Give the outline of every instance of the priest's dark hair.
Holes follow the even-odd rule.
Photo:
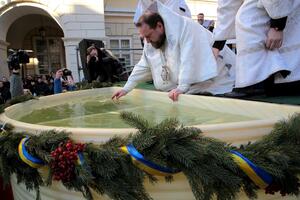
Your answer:
[[[150,28],[155,29],[157,25],[158,22],[162,23],[163,27],[164,25],[164,23],[162,18],[158,13],[152,12],[145,12],[139,19],[137,23],[136,22],[136,27],[140,27],[144,24],[150,25],[149,26]]]

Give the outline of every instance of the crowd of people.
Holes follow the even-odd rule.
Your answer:
[[[52,72],[52,74],[47,75],[37,76],[28,75],[23,79],[22,83],[24,91],[24,93],[31,94],[34,96],[42,96],[54,94],[54,81],[55,77]],[[12,96],[11,93],[11,84],[9,80],[4,76],[0,82],[0,90],[1,96],[0,103],[4,103],[9,100],[10,100]]]
[[[61,93],[64,91],[71,91],[75,90],[75,83],[71,74],[66,74],[70,71],[66,69],[60,69],[55,73],[53,72],[47,75],[28,75],[24,78],[22,80],[20,87],[23,92],[19,95],[26,94],[30,94],[34,96],[44,96]],[[12,98],[12,93],[13,83],[10,82],[7,77],[3,76],[0,82],[0,104],[4,103]]]
[[[54,80],[55,78],[54,73],[52,73],[48,75],[37,76],[27,75],[23,81],[23,87],[24,89],[29,91],[33,96],[43,96],[47,95],[54,94]]]

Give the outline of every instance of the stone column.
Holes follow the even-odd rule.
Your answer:
[[[83,39],[79,38],[63,38],[65,48],[66,64],[66,68],[67,68],[72,71],[72,74],[75,82],[81,81],[79,79],[78,69],[78,66],[76,53],[76,47],[77,49],[79,42]],[[81,79],[83,78],[83,74],[81,71],[80,77]],[[80,56],[78,61],[80,66],[81,66],[80,62]]]
[[[7,61],[7,48],[9,44],[9,43],[6,42],[2,40],[0,40],[0,76],[1,76],[0,78],[2,79],[2,76],[6,76],[8,79],[9,73]]]
[[[79,43],[83,39],[89,39],[100,40],[105,38],[104,8],[103,0],[89,0],[87,4],[86,1],[78,0],[72,1],[66,1],[64,5],[73,9],[72,14],[65,14],[60,17],[60,21],[64,32],[64,37],[63,39],[65,48],[66,60],[66,67],[71,70],[75,81],[77,82],[81,80],[79,80],[78,67],[76,53],[76,49]],[[83,74],[81,70],[80,79],[83,80]],[[79,64],[81,67],[81,61],[79,57]]]

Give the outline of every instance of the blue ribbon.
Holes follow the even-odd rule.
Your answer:
[[[150,161],[146,160],[142,154],[140,154],[132,144],[126,146],[126,149],[129,154],[130,155],[137,161],[139,162],[139,165],[142,165],[141,168],[151,174],[156,175],[165,176],[174,174],[180,172],[180,170],[164,167],[156,164]],[[124,147],[123,150],[124,152]]]
[[[245,157],[240,153],[232,150],[233,151],[230,151],[234,160],[239,166],[248,176],[256,185],[263,189],[264,189],[269,185],[272,183],[273,179],[272,175],[271,175],[267,172],[261,168],[257,166],[248,159]]]
[[[21,140],[18,147],[18,152],[21,159],[24,162],[30,166],[34,168],[38,168],[44,165],[45,163],[40,159],[36,157],[34,157],[27,152],[26,147],[25,145],[29,138],[27,137]]]
[[[84,165],[85,164],[85,160],[82,152],[77,152],[78,159],[77,162],[79,165]]]

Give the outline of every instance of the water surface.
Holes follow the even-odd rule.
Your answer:
[[[121,111],[129,111],[141,115],[148,120],[154,123],[156,123],[170,117],[176,117],[179,121],[185,125],[207,124],[211,124],[229,122],[235,122],[249,120],[254,120],[245,116],[218,112],[186,106],[179,105],[178,103],[163,103],[156,101],[141,99],[124,98],[117,103],[111,100],[110,98],[98,96],[84,99],[85,100],[72,101],[56,106],[35,110],[30,113],[23,116],[18,119],[23,122],[31,123],[50,126],[63,127],[103,128],[125,128],[130,127],[122,121],[119,115]]]

